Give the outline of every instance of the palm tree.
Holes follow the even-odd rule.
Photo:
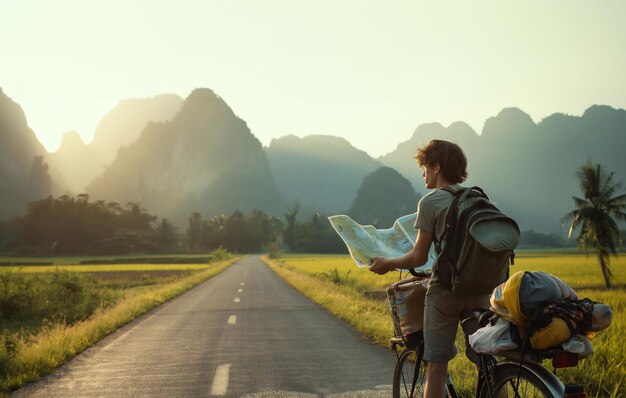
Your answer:
[[[607,288],[611,288],[611,271],[609,267],[610,254],[617,256],[616,246],[621,244],[621,237],[617,222],[626,220],[626,194],[617,195],[622,187],[621,182],[615,181],[615,172],[609,172],[599,164],[594,165],[589,161],[579,169],[577,174],[581,189],[585,198],[572,197],[577,208],[565,216],[564,221],[571,221],[568,239],[572,234],[574,229],[580,226],[580,233],[577,239],[578,245],[587,250],[592,247],[597,253]]]
[[[166,218],[162,218],[161,223],[157,225],[156,232],[156,239],[157,243],[162,251],[166,251],[176,244],[177,238],[177,229],[173,222]]]

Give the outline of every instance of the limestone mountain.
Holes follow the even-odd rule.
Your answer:
[[[326,135],[313,135],[302,138],[290,135],[271,140],[270,146],[266,150],[270,165],[270,169],[274,177],[280,193],[290,202],[298,202],[302,209],[301,213],[306,213],[306,209],[327,213],[334,213],[343,211],[349,207],[356,196],[359,185],[364,177],[381,166],[380,162],[373,159],[365,152],[356,148],[343,138]]]
[[[120,101],[117,106],[104,116],[99,122],[95,132],[93,141],[87,146],[76,132],[69,132],[64,135],[61,145],[58,150],[51,155],[51,162],[63,175],[70,190],[75,193],[83,193],[87,185],[104,172],[106,166],[112,162],[116,155],[119,148],[131,144],[137,140],[147,123],[168,121],[181,109],[182,99],[176,95],[164,94],[149,98],[129,99]]]
[[[34,133],[28,126],[25,114],[20,105],[7,96],[0,87],[0,221],[25,211],[27,202],[50,195],[55,190],[60,190],[59,186],[50,176],[47,163],[47,152]]]
[[[420,170],[416,166],[413,157],[418,147],[427,143],[432,139],[443,139],[459,143],[467,154],[469,178],[465,185],[480,185],[501,208],[515,218],[523,229],[533,229],[546,232],[554,232],[561,228],[561,218],[573,207],[572,196],[580,194],[575,171],[590,158],[595,163],[602,163],[609,170],[616,172],[618,179],[626,183],[626,159],[624,152],[626,145],[626,111],[605,106],[592,106],[580,117],[554,113],[537,124],[524,112],[515,108],[504,109],[498,115],[487,120],[480,136],[464,123],[455,123],[446,128],[438,124],[419,125],[411,139],[400,144],[395,151],[379,158],[382,163],[395,168],[410,180],[420,191],[425,192]]]
[[[97,153],[106,165],[112,162],[119,148],[131,144],[137,140],[148,122],[163,122],[171,120],[180,110],[183,100],[178,95],[170,94],[162,94],[149,98],[127,99],[119,102],[117,106],[104,116],[99,122],[94,133],[93,141],[89,145],[92,150]]]
[[[75,130],[64,133],[59,150],[50,154],[50,161],[62,174],[70,191],[76,193],[83,193],[86,186],[98,175],[104,171],[104,162],[99,153],[93,150],[90,146],[86,145],[80,136]]]
[[[195,89],[185,101],[179,113],[170,121],[147,124],[137,141],[119,149],[117,157],[104,173],[89,186],[87,191],[93,198],[111,200],[123,203],[130,201],[140,202],[150,212],[176,220],[180,225],[184,225],[189,214],[195,210],[208,217],[224,213],[228,214],[237,209],[245,212],[256,208],[273,214],[283,209],[269,168],[267,158],[258,139],[252,134],[244,121],[237,117],[226,103],[209,89]]]
[[[357,195],[347,213],[357,222],[363,225],[369,224],[381,228],[390,228],[398,217],[415,212],[420,195],[416,193],[410,181],[393,168],[387,167],[381,167],[364,177],[358,189]]]

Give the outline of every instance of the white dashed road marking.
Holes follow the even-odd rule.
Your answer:
[[[243,290],[244,289],[238,289],[238,291],[240,294]]]
[[[211,389],[210,394],[216,396],[222,396],[226,394],[228,390],[229,378],[229,373],[231,364],[224,364],[218,366],[216,370]]]
[[[230,315],[228,320],[228,324],[232,324],[232,325],[236,324],[236,317],[237,319],[236,315]]]
[[[234,302],[240,302],[240,298],[236,298],[235,297]]]
[[[242,281],[241,286],[244,286],[246,284],[243,282]]]

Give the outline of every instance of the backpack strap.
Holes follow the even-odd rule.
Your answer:
[[[448,234],[454,227],[456,223],[458,212],[458,204],[460,201],[460,197],[469,189],[463,187],[456,190],[451,188],[449,186],[445,186],[440,189],[450,193],[453,195],[453,200],[449,206],[447,210],[444,229],[442,235],[443,239],[447,238]],[[437,236],[436,232],[437,228],[435,221],[435,232],[433,236],[434,246],[435,244],[435,250],[438,256],[442,252],[441,241]]]
[[[464,196],[461,197],[461,201],[465,200],[467,197],[472,196],[480,196],[490,201],[489,197],[487,195],[482,188],[481,188],[477,186],[473,186],[465,189]]]
[[[443,235],[445,236],[447,231],[451,229],[456,225],[456,221],[458,217],[458,210],[459,204],[462,200],[466,198],[468,193],[471,191],[471,188],[462,188],[454,192],[454,199],[449,206],[447,211],[446,218],[446,224]]]

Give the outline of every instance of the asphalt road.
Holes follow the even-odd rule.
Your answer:
[[[276,275],[255,256],[242,260],[208,281],[148,313],[120,329],[51,374],[13,393],[11,397],[208,397],[215,396],[238,397],[390,397],[395,355],[386,349],[370,344],[359,336],[353,329],[301,295]]]

